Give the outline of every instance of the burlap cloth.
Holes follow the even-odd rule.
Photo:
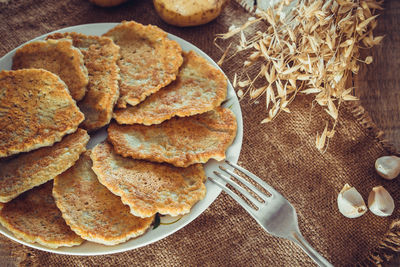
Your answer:
[[[400,197],[399,183],[395,181],[386,181],[378,177],[374,170],[374,160],[380,156],[390,154],[390,149],[381,140],[381,135],[358,104],[345,106],[341,110],[337,132],[325,154],[321,154],[314,148],[315,132],[323,130],[326,113],[320,108],[311,109],[311,98],[298,97],[291,106],[292,114],[282,114],[272,123],[262,125],[258,123],[264,118],[264,103],[252,104],[245,100],[241,102],[244,124],[244,139],[239,163],[265,179],[270,184],[285,195],[298,211],[300,229],[308,241],[323,255],[336,266],[379,263],[384,263],[399,251],[400,235],[400,225],[392,222],[400,217],[399,206],[390,218],[377,217],[370,212],[357,219],[346,219],[337,211],[336,196],[345,183],[355,186],[366,199],[373,186],[384,185],[392,195],[398,206]],[[312,266],[313,262],[296,246],[289,241],[273,237],[262,230],[258,225],[243,209],[223,192],[205,212],[189,225],[163,240],[139,249],[114,255],[91,257],[63,256],[32,249],[11,241],[4,237],[0,237],[0,265],[102,265],[150,265],[173,266],[181,265],[244,266]],[[215,34],[225,32],[231,24],[246,20],[247,13],[234,2],[230,3],[218,19],[205,26],[182,29],[170,26],[162,22],[154,12],[151,1],[132,1],[119,7],[107,9],[96,7],[83,0],[59,1],[9,0],[0,2],[0,56],[24,42],[42,34],[64,27],[88,23],[105,22],[119,22],[123,20],[135,20],[144,24],[154,24],[198,46],[215,60],[220,59],[221,53],[212,43]],[[223,68],[229,79],[240,67],[242,62],[233,60],[223,64]]]

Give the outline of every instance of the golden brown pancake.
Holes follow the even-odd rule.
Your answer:
[[[179,73],[176,80],[165,88],[151,95],[138,105],[124,109],[115,110],[113,115],[119,124],[135,124],[135,123],[147,125],[158,124],[175,116],[183,117],[195,115],[209,111],[220,105],[226,97],[227,89],[227,82],[224,74],[208,63],[207,60],[201,57],[194,52],[184,53],[184,62],[180,69]]]
[[[50,181],[25,193],[8,203],[4,204],[0,204],[0,223],[17,237],[27,242],[40,244],[47,247],[54,248],[65,246],[69,247],[82,244],[83,240],[71,230],[62,217],[60,211],[57,207],[52,196],[52,181]]]
[[[130,207],[131,213],[139,217],[149,217],[157,213],[175,216],[188,213],[193,205],[198,201],[204,198],[206,191],[204,183],[205,177],[203,166],[199,163],[186,168],[179,168],[166,164],[155,163],[121,157],[113,151],[112,146],[107,143],[100,143],[92,150],[91,157],[93,164],[93,170],[97,174],[99,181],[109,189],[113,193],[121,197],[122,202]]]
[[[142,218],[137,217],[131,214],[129,207],[125,205],[121,202],[121,198],[113,194],[103,185],[98,180],[96,175],[91,168],[92,164],[89,150],[80,156],[80,158],[75,165],[54,179],[53,195],[56,201],[57,206],[61,211],[63,217],[72,230],[84,239],[95,242],[107,245],[114,245],[128,240],[143,234],[150,226],[153,221],[154,217]]]
[[[151,25],[145,26],[139,23],[132,21],[125,21],[115,27],[103,35],[111,38],[120,48],[121,58],[118,63],[120,70],[121,77],[120,88],[120,97],[117,103],[118,108],[125,108],[127,104],[136,105],[150,95],[167,85],[175,79],[182,62],[181,48],[175,41],[167,39],[167,33],[155,26]]]
[[[89,80],[87,92],[82,101],[78,102],[79,109],[85,114],[85,120],[80,126],[89,131],[93,131],[106,125],[110,122],[114,106],[119,96],[119,87],[118,82],[120,78],[119,73],[119,67],[116,65],[119,58],[119,46],[115,45],[111,39],[106,37],[90,36],[73,32],[71,33],[57,33],[46,37],[49,39],[58,39],[67,38],[72,39],[73,45],[80,50],[84,57],[84,62],[87,68],[89,76]]]
[[[27,152],[42,147],[51,145],[55,142],[59,142],[64,135],[75,132],[79,124],[83,121],[84,116],[79,110],[75,102],[71,97],[65,84],[58,76],[45,70],[31,69],[13,71],[0,71],[0,157],[5,157],[22,152]]]
[[[29,68],[44,69],[58,75],[67,85],[72,98],[78,101],[82,99],[86,92],[86,87],[88,83],[88,73],[83,61],[83,56],[80,51],[72,46],[71,40],[63,40],[58,40],[36,41],[27,44],[17,50],[13,58],[12,70]]]
[[[108,137],[117,153],[125,157],[131,157],[135,159],[144,159],[156,162],[166,162],[178,167],[186,167],[195,163],[205,163],[211,158],[221,160],[225,158],[225,151],[235,138],[237,127],[236,119],[232,111],[218,106],[215,110],[205,113],[193,116],[180,118],[176,117],[157,125],[146,126],[137,124],[133,125],[120,125],[114,122],[108,127]]]
[[[79,155],[85,151],[85,147],[89,139],[89,137],[85,130],[79,129],[76,132],[63,138],[61,141],[50,147],[44,147],[31,152],[21,154],[9,159],[4,159],[0,161],[0,202],[8,202],[22,193],[34,187],[44,183],[52,179],[59,174],[65,171],[75,163],[79,159]]]

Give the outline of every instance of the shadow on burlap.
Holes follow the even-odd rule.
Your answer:
[[[325,154],[321,154],[314,148],[315,132],[322,132],[327,115],[320,107],[311,108],[312,98],[299,95],[290,106],[291,114],[282,113],[270,124],[259,124],[264,117],[265,109],[262,99],[259,104],[250,104],[246,98],[241,102],[244,124],[244,138],[239,164],[261,177],[283,194],[297,209],[301,231],[310,244],[335,265],[340,266],[361,264],[384,263],[399,250],[400,225],[394,224],[391,232],[385,235],[394,219],[400,217],[399,209],[389,218],[378,217],[369,212],[357,219],[347,219],[338,212],[336,201],[337,195],[345,183],[355,186],[366,200],[372,187],[382,184],[391,194],[397,203],[400,198],[400,186],[398,182],[382,180],[374,171],[375,158],[394,152],[382,141],[381,134],[358,104],[342,106],[336,134]],[[150,265],[173,266],[183,265],[244,266],[312,266],[313,262],[297,247],[289,241],[273,237],[264,232],[244,210],[223,192],[214,203],[200,216],[190,224],[176,233],[156,243],[128,252],[108,256],[85,257],[59,255],[43,252],[20,245],[0,236],[0,262],[6,264],[37,265],[131,265]],[[204,26],[181,29],[166,25],[156,16],[150,1],[132,1],[119,7],[106,9],[95,7],[85,1],[48,1],[41,3],[31,0],[11,0],[8,4],[0,3],[0,20],[7,22],[0,27],[0,56],[33,37],[64,27],[94,22],[118,22],[122,20],[135,20],[144,24],[154,24],[193,43],[211,56],[216,61],[222,54],[212,43],[215,34],[225,32],[232,23],[237,25],[246,20],[248,15],[235,3],[230,3],[218,19]],[[240,60],[226,62],[222,67],[230,80],[241,67]]]

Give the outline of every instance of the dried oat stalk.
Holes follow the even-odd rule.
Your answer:
[[[234,76],[234,87],[239,87],[237,94],[241,99],[246,95],[255,100],[265,95],[267,111],[267,116],[261,123],[271,122],[281,111],[290,112],[288,106],[298,93],[315,94],[315,101],[322,106],[332,119],[331,127],[326,126],[321,134],[317,133],[316,140],[316,146],[321,152],[326,150],[329,139],[333,137],[338,119],[338,112],[341,102],[357,100],[352,94],[353,88],[349,87],[346,82],[351,78],[351,73],[358,73],[360,61],[369,64],[373,61],[371,56],[360,59],[360,49],[369,48],[380,43],[383,36],[373,36],[373,29],[377,27],[376,10],[381,10],[382,3],[374,0],[297,0],[293,1],[282,1],[279,5],[263,10],[256,9],[257,18],[250,18],[248,22],[240,27],[231,26],[228,33],[218,35],[216,39],[228,39],[236,35],[240,35],[240,41],[232,55],[228,57],[228,48],[225,52],[219,63],[235,56],[238,52],[247,50],[250,54],[243,64],[243,73]],[[258,31],[246,37],[244,30],[255,23],[262,23],[266,25],[264,31]],[[259,73],[251,78],[246,71],[251,67],[257,67]]]

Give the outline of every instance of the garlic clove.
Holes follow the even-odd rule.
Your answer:
[[[337,201],[339,210],[345,217],[350,218],[355,218],[359,217],[365,213],[368,210],[363,199],[361,195],[355,188],[350,186],[346,183],[343,188],[338,195],[338,197]]]
[[[393,199],[387,190],[382,186],[378,186],[373,188],[369,195],[368,200],[368,205],[371,212],[378,216],[389,216],[393,213],[394,209],[394,201]]]
[[[400,158],[396,156],[385,156],[378,158],[375,163],[375,167],[378,174],[382,177],[386,179],[391,180],[397,177],[400,173]]]

